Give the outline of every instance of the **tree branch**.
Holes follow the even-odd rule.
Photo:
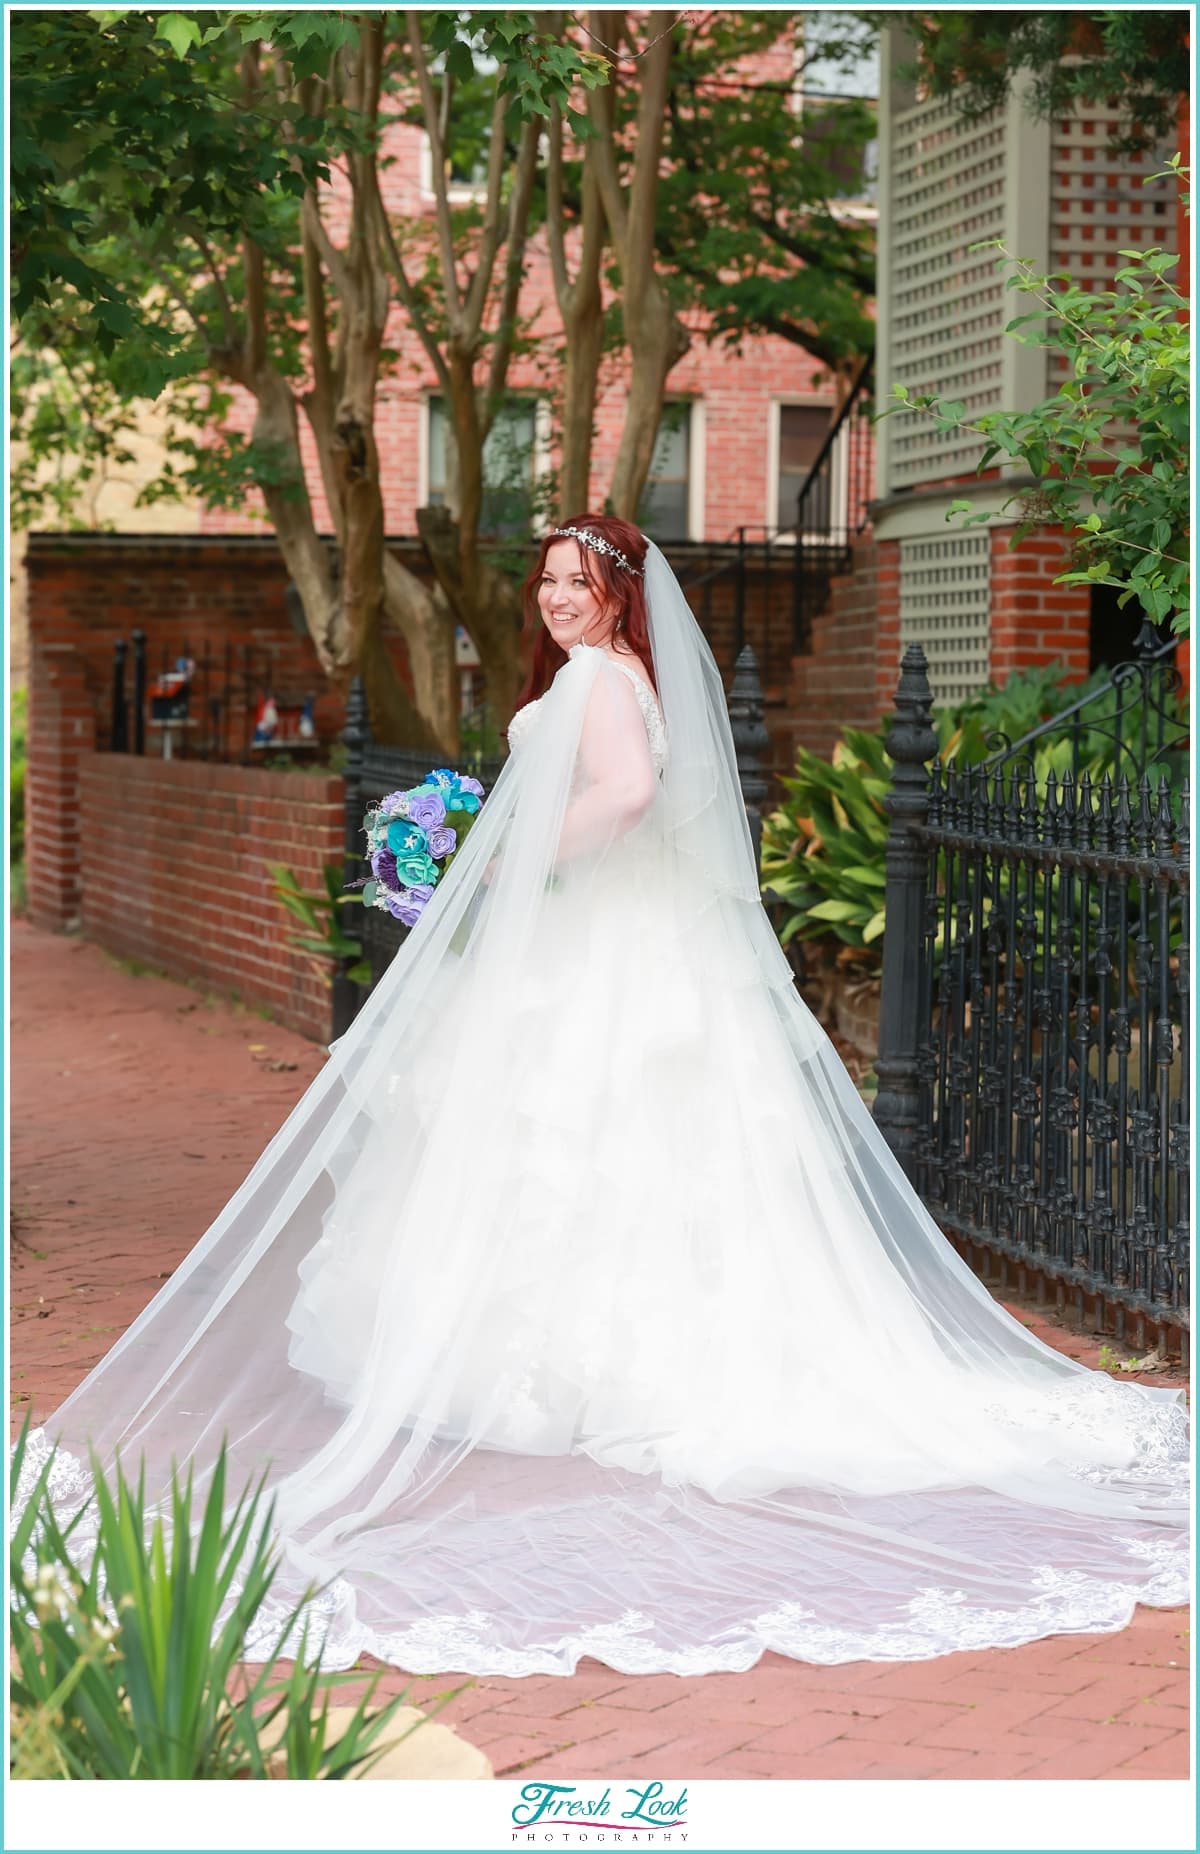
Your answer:
[[[612,71],[609,81],[588,93],[588,114],[597,133],[590,141],[595,173],[607,219],[619,252],[623,253],[628,231],[626,208],[618,170],[614,143],[615,125],[615,89],[616,57],[606,52]],[[598,11],[592,16],[611,38],[613,29],[605,24],[611,15]]]
[[[546,231],[554,289],[561,308],[570,287],[563,231],[564,211],[563,140],[562,112],[556,103],[552,108],[548,133],[549,145],[547,179],[547,200]]]
[[[374,188],[373,210],[384,263],[394,280],[401,303],[436,373],[443,392],[450,394],[450,377],[442,351],[427,323],[415,292],[405,270],[402,258],[383,204],[376,177]]]
[[[267,320],[264,263],[261,248],[247,234],[243,244],[245,276],[246,316],[245,366],[252,377],[258,374],[265,363],[267,346]],[[241,71],[247,107],[252,107],[258,90],[258,51],[255,43],[247,44],[242,56]]]
[[[485,437],[492,424],[495,408],[506,378],[515,340],[521,284],[523,280],[529,214],[535,180],[539,133],[537,119],[524,124],[510,203],[505,272],[496,337],[491,351],[486,402],[481,431]]]
[[[465,333],[468,340],[478,334],[501,240],[502,207],[501,196],[505,156],[504,127],[507,101],[498,86],[493,105],[490,133],[488,171],[484,218],[477,262],[468,289],[464,315]],[[510,202],[510,236],[512,215]],[[533,153],[536,160],[536,139]]]
[[[219,270],[210,247],[201,233],[190,227],[190,234],[197,247],[214,283],[220,306],[226,347],[232,350],[237,345],[236,320],[231,299],[223,277]]]
[[[431,152],[432,182],[435,200],[436,221],[442,261],[443,279],[449,325],[453,334],[459,333],[462,309],[457,274],[448,194],[444,143],[439,123],[436,102],[422,38],[421,13],[410,9],[406,15],[410,53],[417,79]]]
[[[670,13],[657,11],[647,14],[643,23],[646,33],[656,35],[646,56],[639,99],[634,159],[628,194],[628,213],[622,262],[627,274],[627,285],[636,294],[644,287],[653,263],[662,148],[673,41],[669,34]]]

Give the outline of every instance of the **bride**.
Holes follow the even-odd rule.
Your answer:
[[[525,595],[537,636],[528,696],[509,728],[510,757],[451,868],[357,1020],[239,1190],[159,1295],[38,1435],[39,1451],[58,1441],[57,1494],[78,1505],[88,1446],[145,1465],[149,1490],[168,1486],[172,1461],[192,1463],[201,1485],[225,1439],[233,1487],[269,1467],[282,1563],[268,1626],[317,1582],[326,1666],[348,1667],[365,1651],[414,1673],[567,1674],[588,1654],[625,1673],[748,1669],[767,1649],[814,1663],[915,1658],[1125,1626],[1135,1605],[1186,1602],[1187,1431],[1183,1392],[1113,1381],[1059,1356],[996,1304],[929,1219],[796,988],[762,907],[719,673],[664,555],[624,520],[582,515],[545,537]]]

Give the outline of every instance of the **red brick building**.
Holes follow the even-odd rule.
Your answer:
[[[834,394],[827,371],[802,348],[778,336],[751,336],[737,353],[705,341],[700,316],[689,315],[692,348],[669,374],[663,424],[645,511],[646,524],[661,542],[726,540],[743,526],[762,532],[789,526],[796,490],[827,429]],[[440,497],[444,483],[442,408],[436,376],[416,335],[397,307],[385,341],[399,356],[380,392],[377,431],[383,468],[386,528],[391,535],[414,534],[416,508]],[[515,360],[508,377],[510,400],[489,443],[494,459],[510,449],[527,457],[531,476],[546,472],[555,457],[548,394],[561,365],[560,330],[544,232],[532,238],[520,307],[544,342],[541,353]],[[384,172],[387,208],[398,223],[434,218],[429,142],[423,128],[401,124],[390,131],[389,166]],[[626,386],[623,356],[605,361],[592,458],[592,503],[600,506],[608,490],[622,427]],[[797,77],[801,15],[781,14],[781,37],[772,52],[755,59],[754,81],[794,84],[797,116],[802,121],[803,101]],[[206,513],[201,528],[208,532],[246,532],[255,526],[252,514]],[[330,526],[314,453],[309,454],[309,482],[319,525]],[[863,198],[844,202],[846,213],[873,220],[873,200]],[[470,176],[452,185],[452,203],[473,198]],[[330,221],[336,226],[336,191]]]

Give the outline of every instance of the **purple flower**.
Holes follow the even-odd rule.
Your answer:
[[[407,790],[396,790],[380,800],[377,808],[381,822],[393,816],[407,817],[409,813],[409,795]]]
[[[387,892],[384,897],[387,911],[404,925],[412,927],[417,924],[434,891],[426,884],[419,884],[410,889],[404,889],[397,896]]]
[[[440,858],[448,855],[455,850],[457,842],[457,832],[452,828],[439,826],[429,830],[427,849],[430,856]]]
[[[398,891],[401,885],[398,874],[395,855],[390,849],[382,848],[374,853],[371,858],[371,865],[374,876],[387,890]]]
[[[468,777],[459,777],[458,784],[461,790],[474,795],[482,799],[484,792],[483,786],[476,778]]]
[[[442,797],[437,794],[427,794],[412,799],[409,811],[410,820],[426,831],[444,824],[446,813],[446,806]]]

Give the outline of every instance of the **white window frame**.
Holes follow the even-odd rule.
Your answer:
[[[433,203],[436,198],[434,184],[431,142],[427,130],[421,129],[420,134],[419,157],[419,186],[423,201]],[[485,201],[487,196],[487,182],[476,185],[452,181],[447,186],[447,198],[450,205],[458,205]]]
[[[827,396],[802,392],[772,395],[769,404],[766,527],[776,545],[794,545],[795,527],[775,532],[778,515],[778,481],[781,446],[782,410],[786,407],[825,409],[834,417],[834,405]],[[835,441],[832,461],[834,474],[833,499],[833,526],[844,529],[849,521],[849,473],[848,426],[844,425]],[[814,542],[826,537],[807,532],[802,539]]]
[[[686,435],[688,470],[685,539],[689,542],[704,540],[706,520],[706,460],[707,426],[705,401],[698,397],[690,397],[682,393],[676,398],[664,394],[663,409],[682,407],[686,415],[680,424]]]
[[[538,395],[523,395],[520,388],[513,388],[514,396],[522,397],[532,404],[534,419],[534,434],[532,454],[532,475],[535,482],[542,481],[550,474],[552,459],[552,410],[550,401]],[[427,505],[430,489],[430,438],[432,399],[445,397],[439,385],[428,385],[423,392],[420,405],[417,453],[417,507]],[[545,527],[539,527],[536,518],[531,527],[531,537],[538,540],[545,531]]]

